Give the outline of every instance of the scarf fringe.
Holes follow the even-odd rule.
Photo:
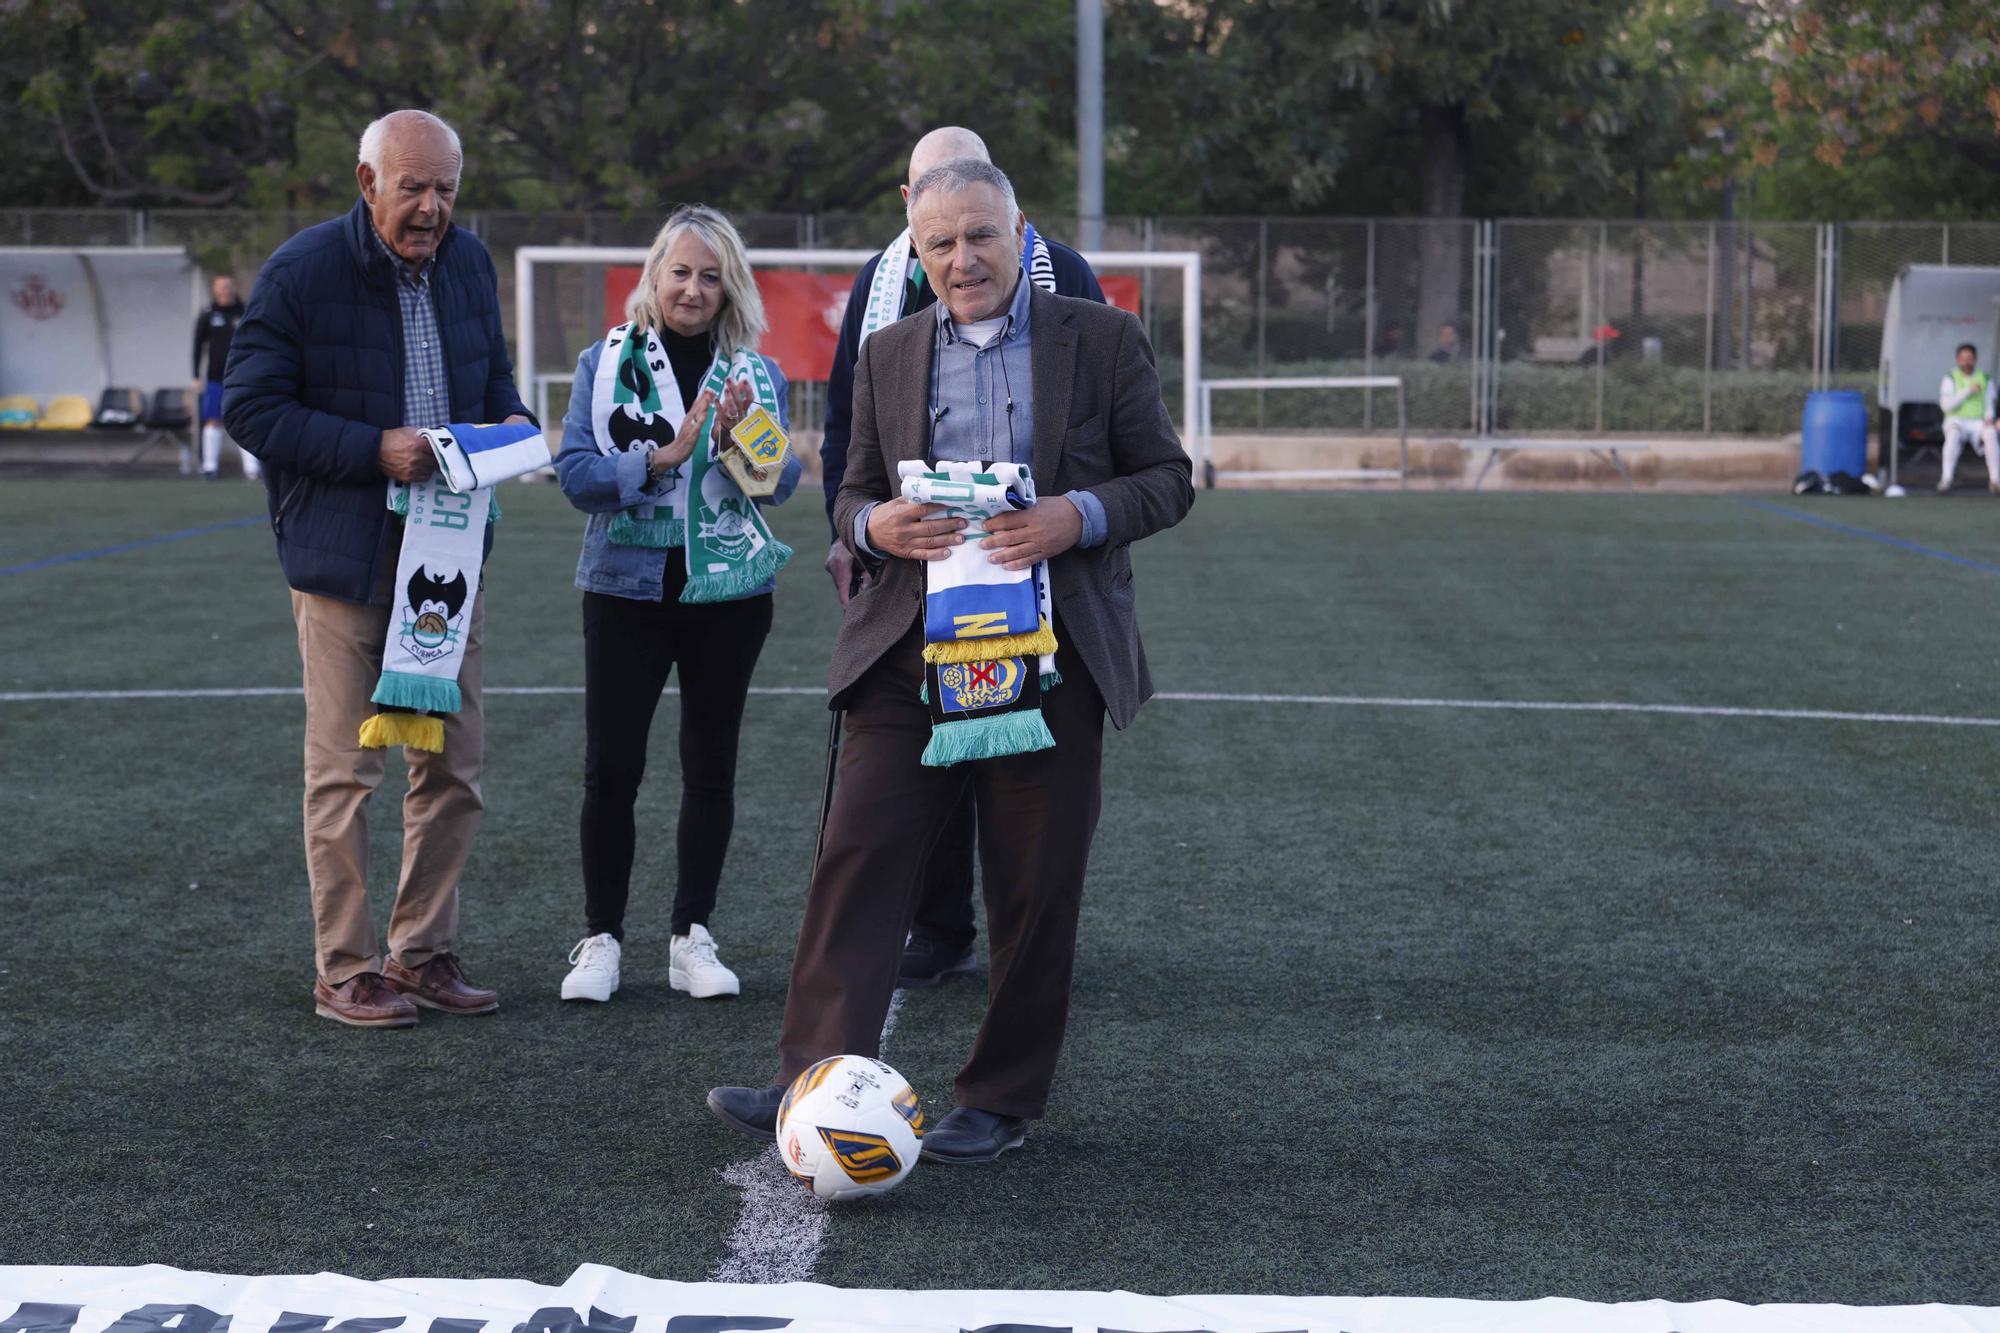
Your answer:
[[[1040,710],[998,714],[977,718],[939,723],[934,726],[920,763],[930,767],[944,767],[963,762],[1002,757],[1053,748],[1055,743]]]
[[[398,746],[433,753],[442,753],[444,748],[443,722],[441,718],[414,713],[391,712],[377,714],[365,720],[360,729],[359,742],[363,748],[383,749]]]
[[[795,553],[792,548],[772,537],[758,554],[742,565],[720,573],[691,574],[679,599],[682,603],[693,604],[729,601],[753,595],[788,563]]]
[[[1056,653],[1058,644],[1049,621],[1043,618],[1036,633],[1028,634],[928,643],[924,647],[924,661],[935,665],[996,660],[1012,657],[1037,657]]]
[[[384,670],[370,700],[379,705],[437,713],[458,711],[462,705],[461,693],[456,680]]]
[[[610,542],[616,545],[661,549],[685,546],[685,523],[680,518],[657,516],[639,519],[632,511],[621,511],[613,517],[607,535]]]
[[[1041,674],[1039,684],[1041,690],[1045,693],[1063,683],[1063,678],[1059,670],[1052,670]]]

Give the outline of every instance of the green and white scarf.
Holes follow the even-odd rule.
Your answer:
[[[463,701],[457,680],[481,579],[486,526],[499,517],[496,484],[548,465],[549,453],[539,427],[529,423],[495,425],[455,424],[419,432],[441,464],[436,475],[421,483],[389,482],[386,505],[404,518],[381,673],[371,698],[379,710],[363,722],[358,739],[363,748],[405,747],[436,753],[444,749],[443,714],[459,711]]]
[[[723,468],[712,407],[701,438],[688,462],[665,473],[666,492],[660,499],[617,514],[607,535],[612,544],[684,550],[688,580],[680,599],[684,603],[720,602],[752,595],[788,562],[794,551],[775,537],[756,506]],[[639,450],[647,454],[673,441],[686,414],[667,356],[653,330],[636,331],[629,322],[607,332],[593,385],[591,411],[594,442],[606,457]],[[776,417],[779,397],[762,356],[739,348],[731,356],[716,356],[701,385],[720,398],[731,379],[748,381],[756,402]]]

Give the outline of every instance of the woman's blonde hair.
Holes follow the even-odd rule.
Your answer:
[[[695,203],[675,208],[653,241],[639,279],[628,300],[625,313],[636,329],[658,329],[664,325],[656,276],[674,239],[684,232],[694,232],[717,258],[723,292],[722,304],[710,331],[714,342],[723,352],[755,351],[766,326],[765,312],[740,234],[719,210]]]

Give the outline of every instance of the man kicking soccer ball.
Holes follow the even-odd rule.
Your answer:
[[[1064,1030],[1087,859],[1100,807],[1103,719],[1124,727],[1152,691],[1137,623],[1129,545],[1180,521],[1192,503],[1191,467],[1162,402],[1151,347],[1130,313],[1036,288],[1022,264],[1026,224],[1006,176],[985,160],[954,159],[916,180],[907,205],[913,243],[938,305],[877,331],[861,348],[855,371],[851,445],[835,508],[835,532],[876,580],[849,601],[830,667],[832,705],[847,710],[837,787],[795,954],[775,1078],[770,1086],[714,1088],[708,1108],[731,1128],[770,1140],[786,1084],[823,1057],[877,1053],[926,856],[970,787],[976,807],[992,946],[987,1013],[956,1083],[956,1108],[925,1136],[925,1160],[985,1163],[1023,1142],[1027,1121],[1043,1116]],[[981,511],[984,530],[972,547],[942,497],[982,492],[1021,500]],[[1004,639],[991,638],[990,615],[927,614],[928,603],[976,611],[996,589],[1008,605]],[[1039,624],[1033,608],[1043,579],[1050,594]],[[976,645],[980,661],[953,655]]]

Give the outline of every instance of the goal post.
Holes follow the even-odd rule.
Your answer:
[[[1360,481],[1393,480],[1407,488],[1409,468],[1407,387],[1403,377],[1391,375],[1307,377],[1223,378],[1204,380],[1199,387],[1199,420],[1197,434],[1202,450],[1196,457],[1199,484],[1212,489],[1219,480],[1252,479],[1267,481]],[[1393,390],[1396,396],[1398,459],[1396,468],[1348,468],[1218,469],[1213,460],[1213,398],[1216,391],[1306,390]]]
[[[515,309],[515,343],[518,377],[525,378],[526,395],[548,428],[546,389],[555,381],[569,381],[572,371],[542,372],[537,324],[537,270],[557,265],[598,266],[634,266],[644,264],[647,247],[571,246],[522,246],[514,251]],[[1184,447],[1192,458],[1204,458],[1200,393],[1202,364],[1201,303],[1202,255],[1196,251],[1115,251],[1086,251],[1082,257],[1099,273],[1162,270],[1179,272],[1181,313],[1181,425]],[[750,248],[747,255],[754,270],[840,269],[851,275],[882,252],[878,249]]]

